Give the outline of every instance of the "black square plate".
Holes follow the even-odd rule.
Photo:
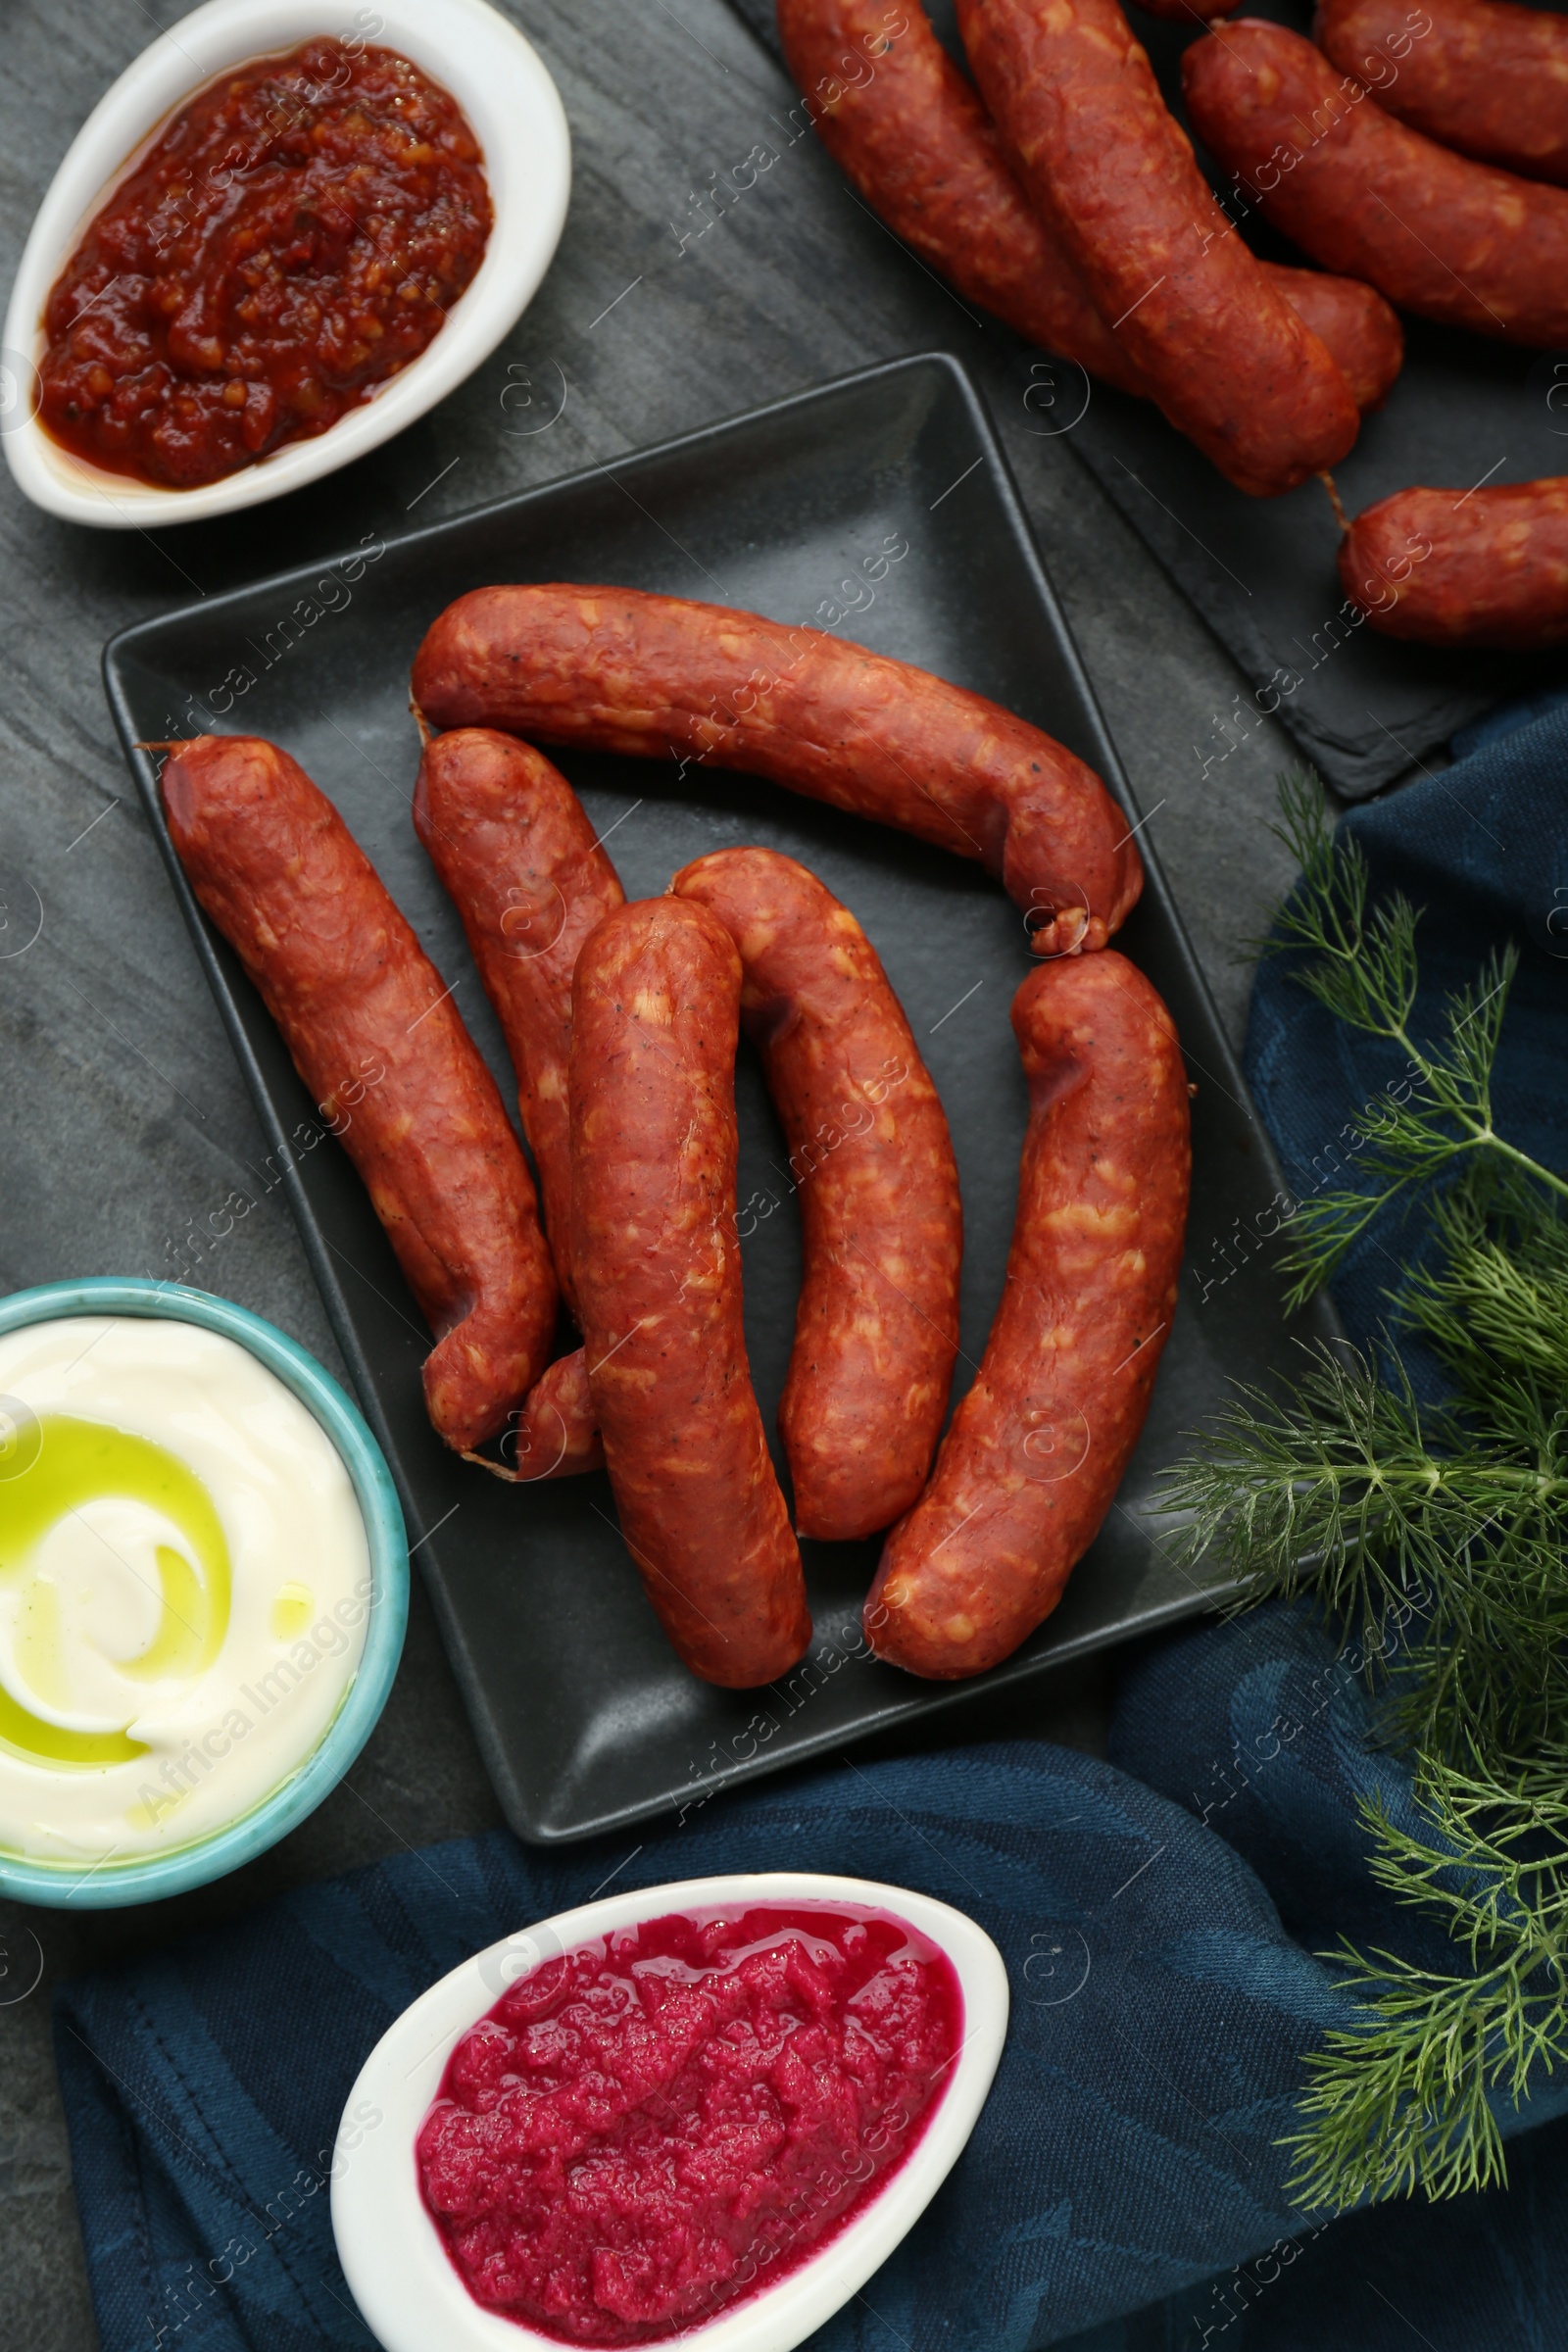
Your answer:
[[[259,1000],[190,896],[163,823],[151,761],[134,744],[207,729],[263,733],[284,744],[339,806],[447,980],[511,1102],[511,1070],[457,919],[416,841],[408,808],[419,752],[407,702],[410,664],[424,628],[453,596],[490,581],[567,578],[685,594],[829,627],[990,695],[1070,744],[1130,807],[1128,788],[976,393],[951,358],[922,356],[888,365],[368,551],[204,603],[118,636],[105,656],[109,700],[203,961],[252,1090],[364,1407],[393,1465],[453,1662],[508,1820],[526,1839],[574,1839],[700,1799],[715,1788],[962,1700],[975,1687],[923,1685],[866,1655],[858,1627],[876,1545],[805,1545],[816,1636],[810,1656],[784,1685],[730,1694],[693,1680],[667,1649],[619,1538],[604,1476],[509,1490],[453,1458],[425,1423],[418,1374],[429,1340],[357,1177],[318,1122]],[[563,759],[633,897],[661,893],[675,868],[720,845],[765,842],[808,863],[861,918],[905,1004],[945,1102],[957,1152],[966,1220],[959,1391],[982,1352],[1004,1268],[1027,1103],[1006,1009],[1031,961],[1019,912],[976,865],[747,777],[602,757]],[[1194,1208],[1182,1301],[1144,1436],[1110,1518],[1054,1616],[987,1682],[1005,1685],[1203,1608],[1219,1589],[1176,1571],[1154,1541],[1155,1477],[1235,1376],[1258,1381],[1283,1368],[1293,1335],[1330,1330],[1327,1307],[1290,1326],[1270,1275],[1223,1283],[1226,1237],[1263,1212],[1283,1184],[1157,868],[1121,941],[1170,1003],[1196,1081]],[[770,1430],[789,1355],[799,1276],[799,1233],[780,1133],[747,1048],[738,1076],[747,1332],[757,1389]]]

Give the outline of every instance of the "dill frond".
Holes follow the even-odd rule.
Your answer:
[[[1431,1183],[1476,1155],[1513,1166],[1568,1202],[1568,1184],[1529,1159],[1495,1132],[1490,1084],[1518,956],[1512,945],[1486,962],[1476,982],[1447,999],[1436,1040],[1418,1039],[1411,1026],[1418,995],[1417,911],[1401,894],[1373,897],[1367,860],[1359,845],[1332,831],[1322,787],[1310,771],[1293,770],[1280,778],[1282,820],[1273,830],[1301,861],[1301,881],[1282,909],[1262,952],[1300,956],[1296,977],[1328,1011],[1350,1027],[1396,1046],[1405,1055],[1405,1069],[1364,1114],[1361,1133],[1363,1187],[1318,1195],[1299,1203],[1283,1268],[1293,1279],[1287,1304],[1297,1307],[1337,1270],[1356,1242],[1396,1197]]]
[[[1361,1190],[1320,1195],[1298,1207],[1285,1259],[1294,1306],[1335,1272],[1361,1235],[1401,1196],[1429,1210],[1437,1254],[1402,1272],[1394,1326],[1424,1338],[1449,1379],[1447,1402],[1422,1405],[1391,1344],[1377,1360],[1348,1348],[1313,1348],[1284,1398],[1245,1390],[1169,1477],[1167,1499],[1187,1559],[1215,1555],[1243,1588],[1240,1603],[1310,1592],[1363,1655],[1385,1737],[1412,1750],[1419,1829],[1365,1807],[1374,1881],[1441,1925],[1456,1947],[1451,1973],[1386,1951],[1335,1953],[1361,2015],[1309,2057],[1291,2187],[1305,2204],[1338,2207],[1400,2193],[1454,2194],[1506,2179],[1498,2111],[1568,2062],[1568,1183],[1496,1132],[1492,1082],[1518,953],[1510,946],[1446,1003],[1433,1037],[1417,1033],[1419,912],[1400,895],[1376,896],[1360,848],[1334,835],[1316,777],[1298,770],[1281,779],[1281,836],[1297,854],[1303,875],[1264,948],[1297,956],[1299,981],[1338,1020],[1399,1049],[1407,1068],[1362,1122]]]

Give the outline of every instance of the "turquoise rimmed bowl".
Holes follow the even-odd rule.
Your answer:
[[[76,1316],[111,1315],[185,1321],[218,1333],[246,1349],[288,1388],[322,1427],[346,1464],[365,1522],[372,1582],[365,1648],[343,1702],[316,1748],[266,1799],[223,1828],[168,1852],[83,1871],[76,1863],[43,1863],[0,1851],[0,1894],[49,1907],[107,1908],[153,1901],[219,1879],[276,1843],[319,1805],[359,1755],[385,1705],[402,1652],[409,1601],[409,1553],[403,1514],[385,1459],[361,1414],[339,1386],[306,1349],[270,1323],[226,1299],[166,1283],[134,1278],[94,1278],[42,1286],[0,1298],[0,1335],[30,1324]]]

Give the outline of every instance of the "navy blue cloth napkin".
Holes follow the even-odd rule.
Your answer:
[[[529,1851],[504,1833],[400,1855],[59,1995],[57,2044],[88,2266],[105,2352],[309,2352],[368,2343],[333,2256],[326,2190],[337,2116],[364,2056],[408,2001],[477,1947],[598,1889],[740,1869],[821,1867],[923,1888],[979,1918],[1005,1954],[1013,2018],[997,2084],[967,2151],[921,2224],[861,2294],[813,2340],[827,2352],[1023,2352],[1071,2340],[1075,2352],[1312,2351],[1466,2352],[1491,2343],[1568,2347],[1568,2083],[1509,2115],[1511,2190],[1438,2207],[1399,2203],[1328,2223],[1292,2205],[1286,2150],[1305,2052],[1350,2012],[1320,1953],[1341,1935],[1447,1963],[1452,1947],[1371,1885],[1355,1800],[1375,1788],[1396,1818],[1410,1816],[1408,1775],[1373,1742],[1357,1673],[1305,1606],[1276,1606],[1153,1644],[1123,1671],[1108,1765],[1039,1741],[972,1747],[770,1783],[625,1844]],[[1568,695],[1464,740],[1457,765],[1348,819],[1378,871],[1429,906],[1422,942],[1436,985],[1456,985],[1507,934],[1526,946],[1498,1092],[1502,1123],[1556,1164],[1568,1159],[1561,1048],[1568,998]],[[1264,964],[1254,1001],[1249,1070],[1297,1190],[1309,1191],[1328,1148],[1386,1078],[1385,1057],[1335,1030],[1277,962]],[[1353,1335],[1374,1332],[1391,1262],[1369,1244],[1348,1266],[1338,1295]]]

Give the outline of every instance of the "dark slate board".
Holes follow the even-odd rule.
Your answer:
[[[449,598],[493,579],[558,577],[566,548],[575,573],[806,619],[844,583],[843,634],[993,695],[1089,759],[1132,809],[1130,792],[972,385],[941,355],[893,363],[391,543],[341,615],[270,660],[278,621],[318,579],[318,567],[188,607],[118,636],[105,659],[115,719],[262,1117],[366,1413],[390,1456],[469,1714],[511,1825],[527,1839],[567,1840],[704,1801],[719,1787],[961,1705],[972,1686],[923,1683],[868,1656],[858,1630],[877,1544],[804,1545],[816,1636],[808,1660],[768,1690],[725,1691],[695,1682],[665,1644],[618,1535],[605,1477],[507,1489],[465,1468],[430,1432],[418,1381],[427,1339],[383,1234],[339,1147],[326,1143],[262,1003],[196,908],[165,830],[144,742],[204,722],[281,740],[336,803],[427,948],[509,1096],[509,1064],[456,918],[415,836],[407,808],[418,752],[407,706],[408,668],[423,631]],[[563,753],[562,760],[633,897],[654,895],[696,854],[760,841],[801,858],[858,913],[906,1007],[948,1112],[959,1164],[965,1224],[958,1396],[977,1366],[1004,1280],[1027,1104],[1005,1009],[1030,961],[1020,916],[976,865],[745,775]],[[1226,1238],[1277,1197],[1283,1182],[1152,854],[1144,899],[1118,940],[1169,1003],[1195,1081],[1193,1206],[1180,1306],[1142,1438],[1109,1515],[1053,1617],[984,1681],[992,1694],[1212,1604],[1227,1589],[1218,1567],[1187,1570],[1169,1549],[1160,1476],[1236,1380],[1288,1379],[1299,1340],[1333,1333],[1326,1296],[1289,1323],[1276,1268],[1231,1287]],[[791,1347],[800,1277],[798,1212],[779,1133],[749,1051],[737,1079],[747,1347],[765,1424],[771,1431]],[[252,683],[230,716],[236,662]]]
[[[1325,490],[1315,481],[1281,499],[1259,502],[1238,492],[1150,405],[1096,385],[1068,443],[1229,651],[1255,691],[1343,796],[1360,798],[1408,770],[1503,693],[1568,674],[1562,656],[1533,662],[1395,644],[1348,621],[1335,568],[1339,531]],[[1398,488],[1420,482],[1467,489],[1484,477],[1498,483],[1568,470],[1568,418],[1548,412],[1545,397],[1556,359],[1409,319],[1406,365],[1384,411],[1365,420],[1358,443],[1335,474],[1342,501],[1350,514]],[[1194,34],[1132,10],[1168,100],[1181,117],[1179,58]],[[758,36],[779,55],[772,0],[730,0]],[[1307,31],[1311,9],[1289,0],[1259,0],[1249,12]],[[1250,242],[1268,259],[1306,260],[1255,220],[1245,226]],[[962,63],[951,0],[935,0],[929,13],[950,53]],[[1082,409],[1083,371],[1071,370],[1061,386],[1065,413]],[[1026,376],[1029,363],[1020,342],[1017,371]]]

